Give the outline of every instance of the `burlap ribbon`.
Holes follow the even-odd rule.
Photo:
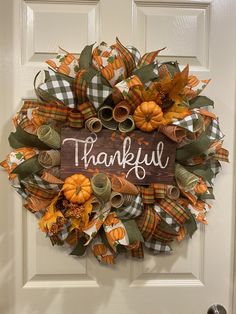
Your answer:
[[[85,126],[89,131],[93,133],[97,133],[101,131],[102,129],[102,124],[100,119],[95,117],[92,117],[87,120],[86,119]]]
[[[185,169],[184,167],[177,163],[175,165],[175,175],[176,181],[179,187],[185,191],[187,192],[193,190],[197,184],[199,180],[199,177]]]
[[[39,139],[50,147],[56,149],[60,148],[60,136],[53,128],[48,125],[41,125],[37,130],[37,135]]]
[[[119,131],[125,133],[127,133],[133,131],[135,129],[135,125],[133,117],[130,114],[127,119],[124,121],[119,123]]]
[[[110,199],[111,191],[111,183],[109,179],[106,175],[102,173],[97,173],[99,174],[94,175],[91,180],[91,184],[94,194],[99,198],[105,203],[106,202]]]
[[[110,198],[111,206],[115,208],[119,208],[123,205],[124,201],[124,199],[123,194],[122,194],[118,192],[114,192],[114,190],[111,194]]]
[[[114,120],[118,122],[122,122],[126,120],[128,118],[131,108],[130,109],[130,104],[126,101],[122,101],[116,105],[113,111],[113,116]]]
[[[121,177],[115,176],[113,176],[112,179],[112,190],[116,192],[129,194],[136,195],[140,192],[139,191],[137,187],[133,184],[125,179]]]
[[[45,168],[51,168],[55,166],[59,166],[60,164],[60,152],[57,150],[49,150],[45,151],[41,151],[38,156],[38,160],[41,165]]]

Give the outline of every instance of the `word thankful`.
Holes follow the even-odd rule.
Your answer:
[[[61,176],[64,178],[74,173],[82,173],[88,176],[92,176],[95,171],[119,175],[120,174],[124,175],[130,182],[141,184],[147,184],[154,182],[173,183],[173,177],[175,154],[176,144],[161,134],[153,133],[149,134],[139,131],[135,131],[125,137],[119,132],[113,132],[109,130],[102,130],[99,134],[91,133],[86,130],[82,130],[78,131],[71,128],[64,128],[61,135],[62,140],[61,147]]]

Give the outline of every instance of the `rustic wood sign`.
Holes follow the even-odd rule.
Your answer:
[[[83,129],[79,130],[71,128],[63,128],[61,134],[61,176],[63,179],[75,173],[81,173],[89,177],[93,176],[96,172],[102,172],[108,174],[124,175],[126,179],[135,184],[143,185],[147,185],[151,183],[160,183],[173,184],[176,144],[164,135],[156,132],[150,133],[146,133],[136,130],[126,135],[117,131],[116,132],[105,129],[96,134]]]

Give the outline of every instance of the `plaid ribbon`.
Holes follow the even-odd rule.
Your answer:
[[[213,156],[212,158],[216,160],[224,161],[225,162],[229,162],[229,151],[223,148],[220,148]]]
[[[212,121],[209,127],[207,135],[208,135],[209,139],[214,140],[219,140],[223,138],[224,136],[222,132],[220,130],[219,123],[218,119],[212,119]]]
[[[154,195],[155,199],[164,198],[166,197],[167,190],[167,186],[166,184],[156,183],[154,184],[152,184],[153,189],[154,191]]]
[[[76,110],[72,110],[74,111],[71,111],[68,118],[69,126],[71,127],[78,128],[82,128],[83,126],[84,119],[82,113]]]
[[[80,111],[84,118],[84,120],[86,120],[92,117],[96,117],[97,115],[96,111],[93,105],[89,102],[86,102],[78,106],[78,110]]]
[[[86,73],[88,72],[84,69],[80,69],[82,70],[79,70],[76,76],[75,81],[74,87],[75,93],[77,97],[78,101],[78,104],[81,104],[87,101],[88,101],[87,92],[87,82],[85,79]]]
[[[159,53],[161,51],[166,48],[162,48],[162,49],[144,54],[141,59],[139,65],[139,67],[144,67],[142,66],[148,65],[156,61],[157,61],[157,56]]]
[[[191,132],[194,132],[194,123],[198,122],[199,118],[199,115],[196,113],[192,113],[191,115],[187,116],[181,120],[175,121],[171,123],[174,125],[176,125],[185,129],[186,129]]]
[[[132,54],[135,61],[136,67],[139,63],[141,58],[141,55],[139,51],[136,47],[129,45],[130,46],[126,46],[126,50],[127,48],[131,54]]]
[[[38,107],[36,111],[36,115],[46,120],[54,120],[64,122],[67,120],[69,113],[69,109],[66,107],[58,103],[49,103],[47,104],[42,104]]]
[[[156,212],[161,218],[163,220],[174,230],[177,232],[179,231],[180,227],[180,225],[174,220],[172,216],[171,216],[165,211],[157,204],[155,204],[154,207],[154,209]]]
[[[22,198],[26,200],[28,197],[28,192],[21,188],[15,188],[16,191]]]
[[[178,234],[178,232],[177,232],[170,227],[165,221],[161,220],[153,234],[152,239],[155,239],[160,241],[161,242],[167,243],[173,241],[176,237]]]
[[[131,256],[135,258],[143,259],[144,257],[143,244],[140,242],[138,247],[133,249],[131,249]]]
[[[141,186],[140,188],[140,192],[142,197],[142,200],[144,204],[154,204],[155,200],[154,195],[154,190],[153,186],[145,187]]]
[[[70,108],[75,108],[75,98],[71,84],[66,80],[59,74],[49,69],[47,75],[48,73],[48,78],[47,78],[45,83],[41,84],[38,88],[48,93],[53,96],[64,104]]]
[[[105,100],[112,92],[112,88],[108,86],[104,85],[104,83],[102,79],[101,74],[98,74],[94,76],[88,84],[87,91],[87,95],[90,101],[94,106],[97,109]]]
[[[142,213],[142,215],[138,217],[137,222],[137,224],[141,233],[142,233],[144,239],[147,241],[151,238],[157,226],[161,219],[159,217],[151,206],[147,206]]]
[[[58,185],[56,184],[51,184],[44,181],[38,176],[37,175],[33,175],[31,176],[30,176],[21,181],[21,183],[25,188],[25,189],[27,192],[28,193],[35,196],[39,198],[47,199],[51,199],[53,198],[59,193],[60,189]]]
[[[118,214],[119,218],[124,219],[133,219],[141,215],[143,211],[143,204],[141,196],[138,194],[129,206],[120,208],[117,214]]]
[[[175,221],[181,225],[182,225],[190,218],[186,212],[183,207],[166,197],[165,199],[160,199],[159,204],[160,207],[172,217]]]
[[[149,241],[145,241],[145,247],[146,247],[154,254],[166,253],[167,254],[171,253],[172,250],[168,244],[166,244],[154,239],[153,239]]]

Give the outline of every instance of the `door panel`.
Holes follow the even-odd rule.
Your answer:
[[[205,94],[215,100],[215,111],[220,117],[222,129],[226,135],[225,146],[231,153],[231,164],[223,166],[223,170],[216,180],[215,191],[216,200],[213,209],[208,216],[209,224],[206,228],[202,225],[191,240],[175,244],[173,254],[169,256],[152,256],[147,253],[143,262],[121,257],[113,268],[99,265],[91,255],[81,258],[70,257],[65,249],[51,246],[50,242],[38,229],[35,217],[22,208],[20,198],[9,187],[6,181],[6,175],[0,172],[2,185],[0,192],[3,206],[1,210],[1,285],[2,293],[0,313],[13,314],[93,313],[98,314],[118,313],[163,314],[205,314],[210,304],[219,303],[224,305],[228,313],[233,314],[231,297],[233,254],[233,186],[235,107],[234,87],[235,83],[234,43],[228,39],[233,37],[233,12],[232,1],[207,1],[159,1],[103,0],[97,1],[11,0],[1,3],[1,29],[8,29],[8,38],[2,38],[1,45],[5,48],[2,53],[1,102],[1,159],[8,151],[7,136],[11,129],[10,119],[20,106],[20,99],[34,96],[32,82],[37,71],[45,67],[44,60],[55,55],[58,45],[72,52],[79,52],[87,44],[102,40],[113,43],[117,35],[124,44],[133,44],[143,52],[168,46],[161,54],[160,61],[178,60],[181,66],[189,62],[192,73],[202,78],[212,78],[212,82]]]

